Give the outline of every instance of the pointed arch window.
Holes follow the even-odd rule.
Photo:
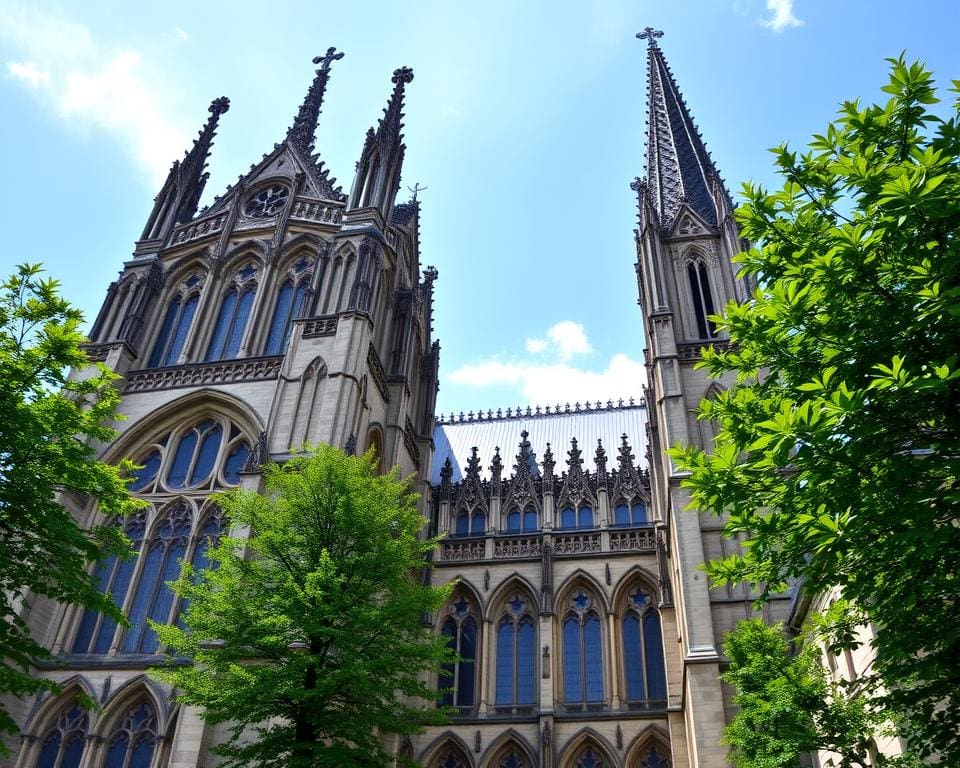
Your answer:
[[[479,507],[472,510],[462,510],[456,515],[454,529],[454,536],[483,536],[486,532],[486,512]]]
[[[157,720],[153,707],[148,702],[140,702],[132,707],[114,729],[108,740],[104,768],[149,768],[158,739]]]
[[[696,325],[699,338],[714,338],[717,334],[715,324],[710,316],[716,314],[707,266],[702,259],[697,259],[688,263],[687,270],[693,304]]]
[[[168,305],[148,363],[149,368],[172,366],[178,363],[188,333],[192,324],[198,303],[202,281],[199,275],[193,274],[186,279],[177,295],[173,297]]]
[[[194,572],[194,580],[199,579],[199,573],[211,566],[206,554],[210,549],[217,546],[226,524],[225,518],[219,507],[214,507],[212,511],[207,514],[200,526],[195,542],[190,562]],[[188,599],[181,597],[177,610],[177,618],[176,623],[183,629],[183,617],[187,612],[189,605]]]
[[[637,768],[670,768],[669,752],[655,744],[651,744],[650,746],[642,751],[641,756],[637,764]]]
[[[75,699],[64,707],[60,715],[43,737],[35,768],[78,768],[83,754],[88,728],[88,718],[86,712]]]
[[[587,747],[580,754],[575,764],[575,768],[603,768],[603,760],[601,754],[591,747]]]
[[[627,596],[622,617],[622,630],[624,671],[626,679],[626,698],[632,708],[665,707],[667,699],[664,652],[660,617],[658,611],[652,605],[649,592],[637,588]]]
[[[169,622],[174,595],[167,582],[175,580],[179,577],[181,561],[186,554],[192,526],[192,512],[190,506],[183,501],[173,506],[163,514],[155,526],[153,534],[145,546],[140,575],[129,611],[130,628],[125,633],[121,647],[121,653],[156,653],[158,642],[155,632],[147,625],[147,619],[162,623]]]
[[[532,507],[527,507],[521,511],[519,508],[512,509],[507,516],[507,532],[516,533],[523,532],[525,533],[539,531],[539,521],[537,511]]]
[[[590,705],[602,704],[604,700],[602,627],[600,615],[594,606],[593,598],[582,590],[571,596],[567,612],[562,623],[564,698],[567,707],[577,709]]]
[[[235,358],[239,350],[250,315],[254,300],[257,286],[254,280],[257,270],[251,263],[234,273],[232,284],[224,295],[205,358],[206,361],[222,360]]]
[[[476,661],[479,643],[478,625],[473,606],[461,595],[449,608],[441,627],[441,632],[447,641],[448,647],[458,654],[458,661],[443,665],[439,680],[439,687],[441,691],[441,703],[461,709],[468,709],[474,706],[476,683]]]
[[[524,753],[513,747],[509,747],[494,764],[498,768],[530,768],[530,763]]]
[[[632,504],[622,500],[616,504],[614,511],[614,525],[620,527],[624,527],[644,525],[648,522],[646,505],[640,501],[636,501]]]
[[[566,530],[587,529],[591,529],[595,527],[593,509],[588,505],[580,505],[579,507],[567,506],[563,507],[560,514],[560,528]]]
[[[117,626],[113,619],[97,611],[87,608],[83,614],[72,650],[75,653],[84,653],[105,654],[110,650]],[[100,590],[110,595],[116,606],[123,606],[137,562],[137,558],[119,561],[114,554],[99,562],[95,574]],[[124,526],[124,532],[131,541],[133,550],[139,552],[144,538],[146,517],[141,513],[129,519]]]
[[[290,273],[283,282],[278,292],[267,340],[264,351],[264,355],[275,355],[283,353],[289,342],[293,320],[301,316],[304,309],[304,303],[311,276],[313,262],[307,259],[301,259],[293,265]]]
[[[449,747],[443,751],[435,762],[436,768],[468,768],[469,764],[459,750],[453,747]]]
[[[510,709],[532,707],[535,702],[535,671],[536,645],[534,620],[527,601],[522,595],[514,595],[505,605],[504,615],[500,619],[497,627],[496,690],[495,703],[497,707]]]

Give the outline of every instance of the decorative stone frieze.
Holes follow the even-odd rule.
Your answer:
[[[319,337],[332,336],[336,334],[338,325],[338,319],[336,315],[331,315],[327,316],[319,316],[296,321],[302,324],[303,328],[302,333],[302,338],[314,338]]]
[[[283,356],[271,356],[209,363],[193,364],[137,371],[128,375],[124,389],[125,393],[159,390],[202,385],[211,385],[274,379],[279,375]]]

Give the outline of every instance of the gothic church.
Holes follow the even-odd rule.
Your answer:
[[[27,619],[59,661],[37,672],[64,683],[63,695],[7,703],[22,731],[11,763],[18,768],[197,768],[218,764],[208,750],[226,735],[145,675],[161,650],[146,620],[176,622],[179,604],[166,585],[185,560],[201,568],[224,523],[208,496],[222,487],[261,488],[261,464],[288,456],[289,446],[325,442],[356,453],[373,446],[382,464],[416,476],[428,529],[447,534],[435,556],[434,583],[457,582],[449,603],[431,622],[461,656],[435,681],[455,710],[451,723],[390,747],[430,768],[710,768],[728,765],[720,733],[730,714],[730,692],[719,683],[721,635],[750,612],[750,595],[741,589],[711,589],[698,565],[730,548],[712,515],[682,512],[689,500],[665,449],[678,442],[706,445],[713,435],[693,414],[699,400],[721,385],[694,368],[703,346],[725,344],[708,317],[729,300],[749,295],[730,260],[741,248],[729,198],[651,30],[647,28],[647,174],[633,184],[638,206],[636,270],[645,339],[648,386],[645,402],[596,402],[435,418],[440,345],[433,336],[432,303],[437,271],[420,263],[418,201],[397,202],[405,148],[401,132],[405,89],[414,81],[411,69],[396,69],[382,119],[367,132],[349,191],[339,187],[315,152],[314,134],[337,51],[328,50],[285,138],[208,207],[198,210],[214,135],[230,101],[217,98],[194,146],[171,168],[131,258],[111,286],[91,333],[88,354],[123,375],[120,436],[101,450],[106,462],[128,456],[143,466],[132,487],[150,508],[123,523],[140,556],[129,562],[102,561],[97,577],[132,620],[128,630],[95,613],[38,600]],[[790,602],[784,597],[767,607],[771,621],[786,618]],[[72,510],[81,521],[93,520],[93,508],[79,504]],[[80,693],[102,705],[94,712],[77,706]]]

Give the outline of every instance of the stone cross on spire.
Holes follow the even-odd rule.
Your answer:
[[[330,47],[324,56],[315,57],[312,63],[321,65],[316,74],[291,128],[288,130],[287,137],[308,154],[312,154],[314,142],[314,137],[332,62],[344,57],[344,52],[337,52],[336,47]]]
[[[656,30],[652,27],[648,26],[641,32],[636,34],[637,39],[645,39],[648,41],[648,45],[652,47],[657,47],[656,39],[662,37],[664,33],[660,30]]]

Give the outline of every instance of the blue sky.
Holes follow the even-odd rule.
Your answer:
[[[213,97],[231,97],[214,149],[206,200],[221,191],[283,136],[314,73],[310,59],[335,44],[347,57],[335,63],[318,132],[317,149],[347,190],[366,130],[381,115],[395,67],[413,66],[416,80],[408,87],[404,185],[422,184],[422,263],[438,266],[435,328],[442,345],[439,408],[443,412],[638,395],[642,384],[642,335],[633,268],[635,205],[628,183],[644,169],[645,45],[633,35],[648,24],[666,32],[660,43],[723,177],[735,194],[744,179],[773,183],[767,149],[786,139],[797,146],[825,126],[845,98],[879,99],[888,57],[905,51],[931,65],[942,85],[960,76],[956,39],[960,7],[955,1],[691,0],[571,0],[455,2],[304,2],[23,3],[0,0],[0,136],[5,166],[0,194],[5,236],[0,249],[0,271],[7,275],[18,261],[42,261],[92,322],[107,287],[131,252],[166,171],[191,143]]]

